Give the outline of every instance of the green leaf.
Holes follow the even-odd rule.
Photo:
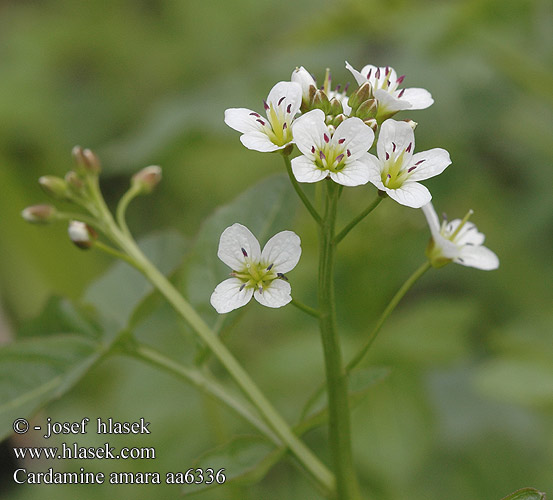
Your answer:
[[[219,208],[204,222],[185,266],[185,289],[189,300],[200,312],[210,314],[214,319],[217,315],[209,303],[209,299],[217,284],[227,278],[230,271],[217,257],[217,253],[220,236],[224,229],[237,222],[246,226],[258,239],[262,247],[271,236],[280,231],[290,229],[296,205],[295,195],[286,175],[276,175],[263,180],[247,190],[231,202]]]
[[[66,334],[26,340],[0,347],[0,440],[11,433],[14,420],[18,418],[29,418],[41,407],[52,400],[58,398],[76,383],[104,353],[104,348],[101,344],[81,335]]]
[[[83,299],[84,302],[92,304],[102,316],[114,320],[121,328],[125,328],[133,312],[143,299],[153,291],[153,287],[140,273],[125,262],[117,262],[100,278],[89,287]],[[139,242],[139,246],[145,254],[158,268],[162,273],[167,274],[174,270],[182,260],[186,247],[184,238],[176,232],[168,231],[147,236]]]
[[[271,459],[272,455],[276,450],[274,445],[262,437],[256,436],[239,436],[225,444],[207,452],[200,457],[194,465],[194,469],[199,468],[204,469],[204,478],[206,469],[213,469],[215,474],[223,468],[226,479],[224,484],[245,485],[252,484],[262,479],[274,463]],[[198,493],[214,487],[221,488],[220,484],[214,482],[210,484],[188,484],[183,489],[184,494],[190,495]]]
[[[371,387],[387,378],[391,370],[387,367],[371,367],[354,370],[349,374],[348,379],[350,404],[353,409],[368,393]],[[327,420],[328,416],[327,396],[325,390],[321,387],[314,393],[308,401],[302,412],[302,422],[297,426],[302,434],[308,430],[324,424]]]
[[[546,498],[545,493],[539,491],[533,488],[525,488],[518,490],[507,496],[501,500],[545,500]]]

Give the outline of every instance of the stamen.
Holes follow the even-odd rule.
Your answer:
[[[398,98],[401,98],[403,95],[405,91],[405,89],[402,89],[398,95]]]
[[[390,156],[388,152],[386,152],[386,160],[389,160],[390,158]]]
[[[248,257],[248,255],[245,249],[243,248],[241,248],[242,253],[244,257]]]
[[[287,123],[285,122],[282,127],[284,131],[285,129],[286,131],[287,125]]]
[[[270,271],[272,268],[274,264],[275,263],[271,263],[266,269],[268,271]]]
[[[421,164],[425,161],[425,159],[421,159],[423,160],[420,160],[414,164],[417,166]]]
[[[372,69],[370,70],[369,71],[367,75],[367,79],[370,79],[372,71]]]
[[[464,260],[462,258],[458,257],[458,260],[463,263],[464,263]]]
[[[351,153],[349,149],[347,149],[346,152],[348,157],[352,156],[351,155]]]
[[[350,84],[349,82],[345,85],[344,90],[344,94],[347,93],[347,92],[349,88]]]
[[[405,79],[405,75],[400,76],[396,81],[396,84],[399,86],[403,81]]]
[[[409,173],[413,171],[413,170],[417,168],[416,164],[415,166],[410,167],[407,171]]]
[[[385,71],[385,75],[388,75],[391,71],[389,66],[386,66]]]
[[[314,155],[315,152],[316,151],[314,146],[312,146],[311,151]]]
[[[325,133],[323,136],[325,142],[328,143],[329,143],[329,139],[330,140],[327,134]]]
[[[326,157],[322,151],[319,151],[319,156],[321,160],[325,160],[326,158]]]
[[[341,88],[341,84],[338,84],[335,89],[335,92],[338,93],[339,93]]]
[[[286,107],[286,112],[289,113],[291,113],[291,104],[288,104],[287,109]]]
[[[277,273],[277,277],[283,279],[283,280],[288,281],[288,278],[282,273]]]
[[[286,97],[284,96],[280,98],[277,104],[277,106],[280,106],[283,101],[284,101]]]
[[[393,151],[394,153],[396,149],[396,144],[393,142],[392,141]]]
[[[261,294],[263,293],[263,289],[261,285],[260,285],[258,289],[259,293]]]
[[[409,144],[406,149],[405,151],[409,153],[410,151],[411,153],[412,143],[409,143]]]
[[[340,163],[344,157],[344,154],[343,153],[341,154],[340,155],[336,157],[335,161],[338,163]]]
[[[259,118],[260,119],[256,119],[256,121],[260,123],[261,125],[265,126],[266,124],[263,120]]]
[[[246,284],[245,283],[241,285],[239,289],[239,293],[240,292],[245,288]]]
[[[251,112],[250,115],[260,118],[262,116],[260,115],[259,114],[255,112]]]
[[[346,139],[344,138],[342,138],[338,140],[339,145],[340,144],[343,144],[344,143]]]
[[[380,68],[377,68],[375,75],[375,76],[377,80],[380,79],[381,71],[380,73]]]

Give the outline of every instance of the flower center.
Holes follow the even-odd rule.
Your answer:
[[[473,213],[473,210],[469,210],[462,220],[458,223],[457,227],[452,227],[451,223],[447,224],[446,220],[443,221],[440,231],[443,237],[455,243],[455,240]]]
[[[276,279],[285,277],[280,273],[276,273],[273,269],[273,264],[262,263],[253,261],[250,257],[245,257],[245,265],[241,271],[233,271],[231,274],[243,283],[239,290],[246,288],[253,288],[261,293]]]
[[[311,151],[315,155],[314,161],[316,166],[322,170],[328,170],[335,173],[338,172],[344,168],[351,154],[350,150],[344,147],[345,138],[338,139],[337,144],[330,141],[330,133],[324,133],[323,137],[324,143],[321,147],[317,148],[313,145]]]
[[[412,143],[409,143],[405,150],[399,151],[395,143],[392,142],[392,152],[385,152],[386,155],[383,168],[381,174],[381,179],[383,184],[390,189],[396,189],[402,186],[405,181],[409,178],[418,165],[424,161],[424,159],[409,167],[404,164],[404,159],[405,153],[410,153],[412,148]]]

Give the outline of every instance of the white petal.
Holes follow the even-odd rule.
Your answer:
[[[411,160],[411,165],[415,165],[417,162],[422,161],[412,172],[409,178],[410,180],[417,181],[427,179],[438,175],[444,171],[451,163],[450,155],[446,150],[439,148],[435,148],[430,150],[414,154]]]
[[[437,235],[440,231],[440,224],[438,216],[431,202],[429,202],[421,207],[425,217],[427,221],[432,235],[435,240]]]
[[[309,99],[309,90],[311,86],[316,87],[316,83],[314,79],[308,71],[302,66],[295,69],[291,76],[291,81],[300,84],[302,90],[302,94],[304,99]]]
[[[292,300],[291,293],[291,287],[289,283],[280,279],[275,279],[263,292],[255,291],[254,296],[259,303],[265,306],[273,308],[278,308],[287,304]]]
[[[249,302],[253,293],[253,288],[244,288],[240,290],[243,284],[238,278],[230,278],[218,284],[210,298],[211,305],[215,308],[218,313],[223,314],[243,306]]]
[[[328,175],[328,171],[322,170],[315,165],[314,161],[304,156],[300,156],[292,159],[291,164],[292,170],[295,177],[298,182],[312,183],[317,182],[323,179]]]
[[[425,109],[432,105],[434,101],[431,95],[427,90],[420,88],[408,88],[403,90],[403,93],[401,99],[406,101],[410,103],[411,105],[410,109],[417,110],[421,109]]]
[[[286,273],[293,269],[297,264],[301,255],[301,241],[298,235],[292,231],[282,231],[273,236],[266,244],[261,255],[261,261],[268,265],[273,264],[273,272]]]
[[[360,86],[367,81],[367,78],[360,73],[360,72],[356,70],[346,61],[346,69],[347,69],[351,72],[355,79],[358,85]]]
[[[455,242],[460,245],[478,246],[483,244],[485,240],[485,235],[479,232],[474,224],[468,221],[461,229],[455,239]],[[453,223],[456,221],[452,221],[452,225]],[[457,226],[455,224],[455,229]]]
[[[350,160],[356,160],[365,154],[370,148],[374,140],[374,131],[359,118],[354,117],[347,119],[340,123],[336,129],[331,142],[337,146],[340,140],[345,139],[342,145],[345,149],[350,151]]]
[[[369,181],[379,189],[384,190],[384,186],[382,182],[381,175],[382,164],[380,160],[375,156],[369,153],[368,153],[366,157],[368,168],[368,173]]]
[[[295,82],[278,82],[271,90],[267,98],[267,103],[273,106],[274,109],[281,108],[286,109],[290,104],[290,116],[293,117],[299,111],[302,100],[302,88],[300,84]]]
[[[391,93],[386,90],[380,89],[374,90],[374,95],[377,100],[378,104],[377,113],[382,116],[390,115],[402,110],[411,109],[411,105],[408,101],[403,98],[399,98],[395,96],[395,93]]]
[[[260,119],[266,122],[266,119],[262,117],[257,113],[251,110],[244,108],[231,108],[224,111],[224,122],[230,127],[242,133],[245,133],[259,131],[262,126],[257,120]]]
[[[270,152],[282,149],[287,145],[279,146],[273,143],[268,136],[268,135],[261,131],[256,131],[244,134],[240,138],[240,140],[245,147],[251,150],[262,152]]]
[[[414,134],[413,130],[409,124],[405,122],[388,119],[382,124],[378,141],[377,146],[378,157],[382,160],[385,158],[387,152],[392,155],[393,149],[393,145],[394,143],[396,152],[401,151],[406,149],[410,143],[412,144],[411,149],[411,153],[405,153],[404,158],[404,162],[409,162],[415,145],[414,140]]]
[[[292,125],[292,130],[294,141],[301,152],[309,158],[315,158],[311,150],[314,145],[318,149],[324,140],[323,137],[326,133],[330,138],[330,133],[324,121],[326,116],[323,111],[319,109],[315,109],[304,114],[294,121]]]
[[[343,169],[336,173],[330,172],[331,179],[340,184],[346,186],[356,186],[365,184],[369,181],[370,173],[369,162],[365,157],[352,162],[348,162]],[[368,152],[364,155],[368,156]]]
[[[395,189],[383,188],[391,198],[403,205],[413,208],[420,208],[430,202],[432,196],[426,187],[416,182],[406,182],[399,188]]]
[[[483,270],[492,270],[499,267],[499,260],[496,254],[484,246],[464,246],[461,250],[458,257],[453,260],[462,265]]]
[[[245,264],[245,257],[242,250],[246,252],[247,256],[255,262],[259,261],[261,253],[260,246],[254,235],[244,226],[238,223],[236,223],[224,230],[221,236],[217,255],[224,263],[234,270],[241,270]]]

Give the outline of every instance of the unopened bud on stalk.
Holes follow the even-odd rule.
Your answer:
[[[341,102],[335,97],[330,100],[330,114],[334,116],[336,116],[343,113],[343,108]]]
[[[418,123],[410,119],[406,120],[403,120],[410,125],[413,130],[415,130],[418,124]]]
[[[88,249],[92,246],[98,235],[94,229],[89,226],[85,223],[80,221],[73,220],[69,222],[68,230],[68,234],[70,239],[75,245],[81,249]]]
[[[85,172],[91,174],[96,175],[100,172],[101,168],[99,159],[96,154],[89,149],[83,149],[79,146],[75,146],[72,151],[72,155],[79,169]]]
[[[38,180],[39,184],[46,194],[56,199],[63,199],[67,197],[68,190],[66,182],[62,179],[58,177],[54,176],[42,176]]]
[[[161,181],[162,175],[162,170],[160,166],[149,166],[144,168],[138,172],[132,177],[131,182],[132,186],[135,186],[139,188],[141,193],[147,194],[153,191],[157,184]]]
[[[363,122],[373,130],[375,133],[378,127],[378,123],[376,119],[375,118],[371,118],[371,119],[366,120]]]
[[[65,181],[70,190],[75,194],[80,195],[84,187],[84,182],[75,171],[69,171],[65,176]]]
[[[364,102],[368,100],[373,98],[372,89],[370,82],[364,82],[348,99],[348,104],[352,109],[352,111],[356,111],[359,106]]]
[[[367,120],[376,117],[377,111],[377,103],[375,99],[368,99],[362,103],[356,110],[355,115],[356,116],[363,120]]]
[[[329,100],[326,94],[323,90],[317,90],[313,98],[312,105],[313,109],[321,109],[326,115],[331,114],[331,105]]]
[[[38,224],[47,224],[55,220],[57,211],[53,206],[45,204],[41,205],[36,205],[27,207],[21,212],[21,216],[28,222]]]

